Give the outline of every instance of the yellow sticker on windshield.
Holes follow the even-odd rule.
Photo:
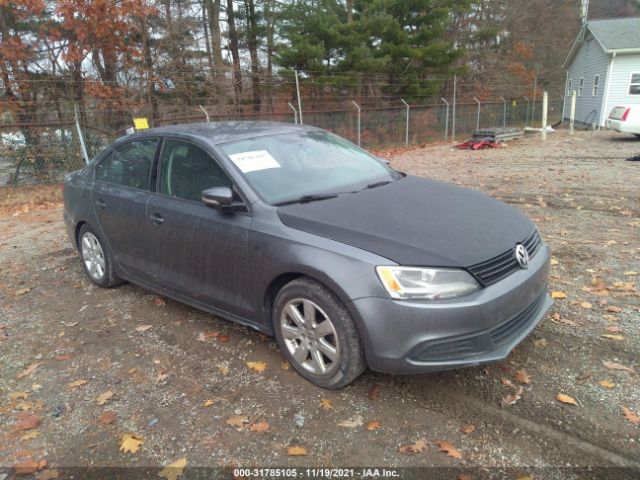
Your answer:
[[[148,119],[146,118],[143,117],[139,118],[134,118],[133,120],[135,129],[138,130],[142,130],[147,129],[149,128]]]

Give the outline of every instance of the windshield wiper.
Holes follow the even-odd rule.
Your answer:
[[[309,194],[307,195],[303,195],[300,197],[293,199],[275,203],[272,205],[279,206],[300,203],[305,203],[322,200],[335,198],[339,196],[336,194]]]
[[[370,189],[375,188],[386,185],[392,183],[393,183],[393,181],[387,180],[383,181],[381,181],[369,184],[366,187],[366,189]]]

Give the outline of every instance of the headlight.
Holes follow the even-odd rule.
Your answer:
[[[394,266],[377,266],[376,271],[382,283],[393,299],[429,299],[433,300],[453,298],[469,294],[479,289],[480,285],[470,274],[463,270],[453,269],[422,268]]]

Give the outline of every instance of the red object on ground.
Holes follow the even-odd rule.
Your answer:
[[[455,146],[455,148],[462,149],[473,150],[477,150],[485,148],[496,148],[500,147],[500,144],[491,141],[481,140],[470,140]]]

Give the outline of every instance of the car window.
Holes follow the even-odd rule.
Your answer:
[[[124,186],[147,190],[148,188],[150,170],[153,163],[158,142],[157,139],[142,140],[132,141],[118,147],[110,154],[97,166],[95,178],[97,180]]]
[[[161,157],[161,169],[160,192],[172,196],[201,202],[202,191],[212,187],[231,186],[232,182],[215,160],[202,149],[190,143],[177,140],[166,140]]]

